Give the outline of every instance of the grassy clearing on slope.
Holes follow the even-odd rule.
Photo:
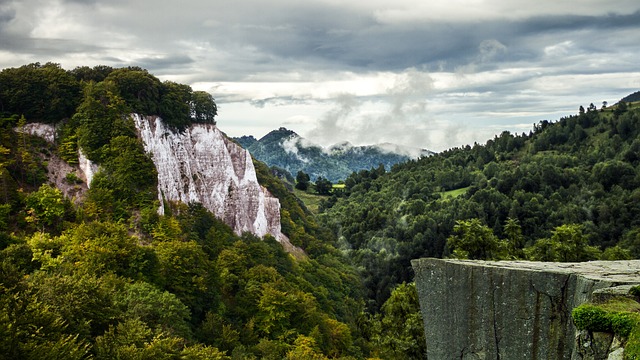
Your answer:
[[[442,192],[440,193],[443,199],[444,198],[454,198],[464,194],[471,188],[469,187],[463,187],[465,188],[461,188],[453,190]]]
[[[305,191],[302,191],[298,189],[294,189],[294,194],[301,200],[302,200],[306,207],[314,214],[318,214],[320,202],[326,198],[326,196],[321,196],[316,194],[312,194]]]

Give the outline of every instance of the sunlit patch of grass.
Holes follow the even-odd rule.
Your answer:
[[[461,188],[448,191],[444,192],[441,193],[442,198],[453,198],[466,194],[466,192],[471,188],[469,187],[463,187],[465,188]]]

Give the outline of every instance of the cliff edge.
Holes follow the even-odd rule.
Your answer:
[[[214,124],[194,124],[182,132],[177,132],[167,128],[159,117],[143,117],[134,113],[134,121],[146,151],[150,154],[158,173],[158,194],[161,204],[165,201],[198,202],[234,229],[237,234],[249,232],[261,237],[268,234],[280,241],[287,250],[291,250],[291,245],[287,237],[281,232],[279,200],[258,183],[250,153],[225,137]],[[161,206],[160,212],[165,212]]]
[[[640,260],[624,261],[600,261],[581,263],[551,263],[516,261],[493,262],[483,261],[433,259],[427,258],[412,261],[424,324],[427,347],[427,358],[431,360],[450,359],[536,359],[582,359],[576,345],[577,331],[571,319],[571,309],[583,303],[592,300],[601,289],[640,283]]]

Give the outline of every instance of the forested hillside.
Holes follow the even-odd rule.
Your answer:
[[[217,107],[211,94],[191,90],[190,86],[161,80],[141,68],[80,67],[69,71],[50,63],[0,70],[0,359],[329,359],[423,359],[425,346],[410,260],[426,256],[480,259],[524,259],[546,261],[640,258],[640,104],[624,101],[609,107],[579,107],[579,114],[554,121],[540,121],[529,134],[503,133],[483,145],[475,144],[393,166],[389,172],[382,165],[351,174],[340,191],[324,198],[316,219],[265,164],[254,160],[258,181],[280,200],[282,232],[306,255],[291,257],[273,237],[261,239],[247,233],[239,236],[199,204],[168,203],[166,215],[158,215],[156,169],[138,137],[130,113],[157,115],[178,131],[199,122],[215,124]],[[56,125],[53,143],[20,131],[26,124],[39,122]],[[90,184],[84,184],[78,168],[79,150],[101,167]],[[52,180],[51,165],[63,162],[70,167],[62,182],[77,197],[67,198]]]
[[[525,259],[547,261],[580,261],[596,259],[640,258],[640,106],[636,103],[622,103],[599,110],[592,104],[586,109],[580,107],[579,114],[554,121],[540,121],[528,135],[505,132],[484,144],[451,149],[431,157],[394,166],[388,173],[381,168],[354,173],[346,181],[344,197],[335,196],[324,201],[323,223],[333,229],[341,245],[362,270],[372,307],[381,306],[395,284],[413,279],[409,260],[422,257],[453,257],[477,259]]]
[[[159,115],[171,126],[179,130],[195,122],[215,123],[217,108],[211,95],[174,82],[162,82],[141,68],[80,67],[69,71],[48,62],[0,71],[0,317],[0,359],[320,359],[333,358],[356,359],[379,356],[383,358],[420,358],[424,352],[421,324],[413,285],[400,285],[380,313],[366,313],[364,292],[359,274],[337,248],[333,234],[317,224],[307,210],[262,163],[255,163],[259,181],[281,200],[282,231],[307,254],[296,259],[269,235],[262,240],[248,233],[239,236],[199,204],[166,203],[167,214],[157,215],[156,171],[135,130],[130,113]],[[60,159],[76,170],[65,175],[67,185],[86,189],[73,199],[65,198],[50,180],[47,163]],[[80,150],[101,166],[87,190],[77,172]],[[34,122],[54,124],[57,130],[53,144],[19,130],[26,124]]]

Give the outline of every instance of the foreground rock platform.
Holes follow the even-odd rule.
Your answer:
[[[518,261],[481,261],[436,259],[426,258],[412,261],[425,329],[427,345],[427,358],[431,360],[448,359],[581,359],[576,347],[577,331],[571,320],[571,309],[592,299],[607,288],[624,288],[629,285],[640,284],[640,260],[622,261],[599,261],[580,263],[553,263]]]

